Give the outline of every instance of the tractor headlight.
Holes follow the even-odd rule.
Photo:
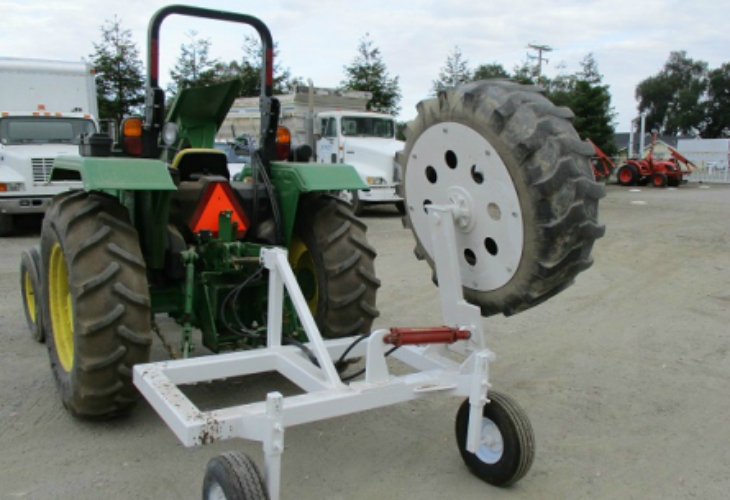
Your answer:
[[[369,185],[385,185],[388,183],[387,182],[384,178],[380,177],[368,177],[367,176],[366,181]]]
[[[24,191],[24,184],[22,183],[0,183],[0,192],[13,192]]]
[[[168,122],[163,126],[162,133],[162,139],[165,145],[171,146],[177,142],[179,135],[179,130],[178,125],[172,122]]]

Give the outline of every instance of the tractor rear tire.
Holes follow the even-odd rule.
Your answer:
[[[260,473],[254,462],[245,454],[238,452],[226,452],[211,459],[207,464],[203,487],[203,500],[268,500],[269,498],[264,482]]]
[[[567,108],[553,106],[538,87],[520,85],[513,82],[493,80],[473,83],[440,92],[437,98],[419,103],[417,118],[407,125],[405,149],[397,157],[403,170],[404,190],[408,212],[405,223],[416,236],[415,256],[423,256],[434,270],[431,238],[426,205],[461,205],[469,215],[454,223],[465,300],[480,307],[483,317],[500,313],[508,316],[538,305],[571,285],[576,275],[592,266],[591,251],[595,240],[603,236],[606,228],[598,223],[598,200],[605,195],[604,187],[595,181],[589,158],[595,153],[591,144],[580,140],[571,123],[574,114]]]
[[[45,339],[41,309],[42,305],[40,296],[41,292],[40,277],[41,270],[40,257],[38,246],[34,246],[23,251],[21,255],[20,274],[20,287],[23,300],[24,311],[27,325],[33,339],[40,343],[44,343]]]
[[[639,173],[635,166],[626,164],[626,165],[621,166],[617,172],[617,180],[620,185],[625,186],[632,186],[636,185],[639,181]]]
[[[380,283],[375,274],[374,263],[376,252],[368,243],[366,235],[366,225],[353,215],[350,205],[336,196],[318,193],[301,198],[289,251],[289,260],[322,335],[326,338],[339,338],[370,332],[373,321],[379,314],[376,305],[376,296]]]
[[[140,397],[132,381],[132,365],[149,361],[152,341],[151,332],[151,312],[145,262],[141,253],[136,230],[130,225],[127,211],[117,200],[104,194],[77,191],[56,197],[44,219],[41,237],[43,319],[50,362],[65,407],[75,416],[85,418],[107,418],[128,412]]]

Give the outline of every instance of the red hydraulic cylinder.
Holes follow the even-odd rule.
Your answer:
[[[403,345],[424,344],[451,344],[461,340],[465,340],[469,339],[471,335],[470,331],[464,329],[442,326],[440,327],[406,328],[394,327],[390,329],[390,333],[383,337],[384,342],[398,347]]]

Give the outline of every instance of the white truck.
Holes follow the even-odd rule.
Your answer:
[[[286,126],[291,131],[293,148],[306,143],[310,145],[314,153],[313,160],[322,163],[338,163],[352,165],[370,189],[343,193],[343,197],[352,203],[356,214],[361,213],[365,205],[371,203],[393,203],[403,214],[405,210],[403,199],[397,192],[401,181],[400,168],[395,160],[395,153],[403,149],[404,143],[396,139],[396,122],[394,116],[366,111],[366,105],[373,95],[367,92],[310,87],[297,87],[293,93],[277,96],[281,104],[280,125]],[[219,136],[224,140],[242,134],[259,135],[259,98],[241,98],[236,100],[220,129]]]
[[[90,63],[8,58],[0,58],[0,237],[13,233],[15,217],[23,214],[44,213],[54,195],[69,189],[82,187],[77,181],[48,182],[55,158],[60,155],[79,155],[79,136],[96,132],[98,128],[95,73]]]

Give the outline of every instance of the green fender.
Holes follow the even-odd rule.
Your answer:
[[[67,181],[72,180],[81,181],[86,191],[96,190],[101,191],[121,191],[125,190],[138,191],[175,191],[176,189],[165,163],[159,160],[122,157],[91,157],[69,156],[62,155],[56,158],[50,180],[55,181]]]
[[[302,193],[329,191],[364,189],[368,188],[352,166],[344,164],[327,164],[280,162],[271,162],[271,174],[272,182],[278,191],[284,226],[284,237],[287,248],[289,247],[294,225],[299,199]],[[250,170],[243,174],[250,175]]]

